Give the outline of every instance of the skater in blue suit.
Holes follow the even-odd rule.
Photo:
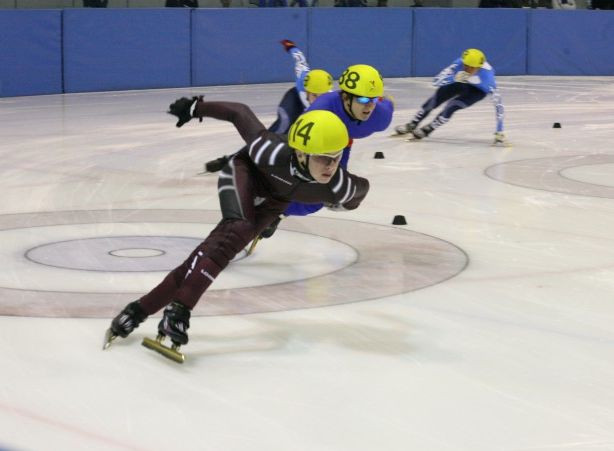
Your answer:
[[[434,78],[433,85],[438,88],[434,95],[428,99],[410,122],[396,127],[395,132],[400,135],[410,134],[413,139],[422,139],[428,136],[435,130],[448,122],[455,112],[473,105],[490,94],[495,105],[496,125],[494,144],[507,144],[503,129],[504,109],[495,79],[495,70],[486,60],[484,53],[477,49],[471,48],[464,51],[461,57],[457,59],[449,66],[444,69]],[[429,125],[418,128],[421,121],[427,117],[430,112],[446,101],[447,102],[443,109]]]

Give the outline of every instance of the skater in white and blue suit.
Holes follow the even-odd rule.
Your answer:
[[[444,69],[434,78],[433,85],[438,88],[434,95],[427,100],[409,123],[397,126],[395,130],[398,135],[411,134],[413,139],[422,139],[428,136],[435,130],[448,122],[456,111],[469,107],[491,94],[495,106],[496,120],[496,126],[494,144],[506,144],[503,128],[504,109],[495,79],[495,70],[486,60],[484,53],[477,49],[471,48],[464,51],[461,57]],[[428,116],[431,111],[445,102],[447,102],[443,109],[429,125],[418,128],[420,122]]]

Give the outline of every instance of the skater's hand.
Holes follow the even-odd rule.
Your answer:
[[[175,127],[180,127],[191,120],[195,116],[193,116],[196,105],[198,101],[202,101],[203,96],[195,96],[191,98],[183,97],[177,100],[170,105],[167,113],[173,115],[177,116],[178,120]],[[200,118],[201,123],[203,118]]]
[[[296,47],[295,43],[292,41],[287,39],[283,39],[285,40],[280,41],[281,43],[284,47],[287,52],[289,52],[292,48]]]
[[[454,81],[457,82],[462,83],[467,82],[468,78],[472,75],[471,74],[465,71],[458,71],[454,76]]]

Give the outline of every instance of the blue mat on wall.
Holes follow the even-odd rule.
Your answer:
[[[160,9],[85,9],[64,9],[64,79],[66,92],[100,91],[157,88],[190,86],[190,10],[178,8]]]
[[[538,10],[531,13],[530,20],[528,50],[529,56],[528,73],[534,75],[614,75],[614,11],[546,11]]]
[[[39,10],[35,11],[15,10],[0,11],[0,96],[13,96],[62,93],[61,10]]]
[[[390,77],[408,76],[411,70],[412,52],[412,18],[413,10],[408,8],[320,8],[311,10],[310,27],[310,50],[313,55],[311,63],[313,67],[327,70],[337,79],[348,65],[358,64],[368,64],[377,68],[383,76]]]
[[[526,43],[527,11],[519,9],[419,9],[415,11],[415,64],[413,76],[433,76],[461,55],[462,51],[467,48],[480,48],[486,55],[487,59],[494,67],[498,75],[514,75],[526,73]]]
[[[264,8],[260,9],[197,9],[193,11],[192,34],[193,64],[193,86],[224,84],[238,84],[294,81],[293,61],[285,51],[279,41],[283,39],[291,39],[309,56],[307,45],[307,8]]]

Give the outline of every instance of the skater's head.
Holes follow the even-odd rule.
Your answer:
[[[322,110],[312,110],[301,115],[290,128],[288,135],[288,144],[295,150],[298,161],[302,169],[310,174],[317,183],[328,183],[336,172],[344,149],[349,144],[349,135],[345,125],[333,112]]]
[[[465,50],[462,54],[461,58],[464,66],[464,71],[474,75],[482,66],[486,60],[484,53],[478,49],[470,48]]]
[[[351,66],[346,69],[340,77],[339,82],[344,108],[350,117],[356,120],[363,121],[368,120],[384,91],[383,79],[377,70],[371,66],[359,64]]]
[[[307,73],[304,79],[303,84],[307,96],[307,100],[311,105],[320,95],[332,90],[333,84],[333,80],[331,74],[321,69],[313,69]]]

